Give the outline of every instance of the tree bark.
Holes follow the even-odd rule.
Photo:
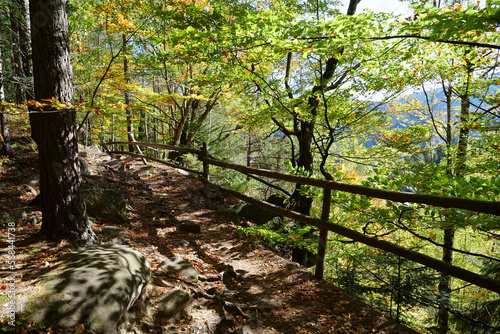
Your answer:
[[[134,132],[133,119],[132,110],[130,107],[131,104],[130,95],[127,88],[125,88],[124,97],[124,102],[126,106],[127,131],[129,140],[131,142],[134,137]],[[124,57],[123,64],[124,78],[125,84],[128,85],[129,81],[129,67],[126,48],[127,40],[125,34],[123,34],[122,37],[124,48],[123,47]],[[130,144],[129,147],[129,152],[135,152],[134,145]]]
[[[20,42],[20,30],[19,9],[16,2],[12,2],[9,11],[8,15],[10,22],[11,29],[12,51],[12,69],[14,76],[15,98],[15,102],[19,104],[26,101],[26,95],[24,87],[25,79],[22,59],[21,55]]]
[[[6,155],[10,156],[12,155],[12,151],[9,130],[8,125],[8,121],[6,112],[6,108],[4,106],[0,106],[1,111],[0,120],[0,128],[3,141],[3,150]],[[1,54],[1,48],[0,50],[0,103],[4,102],[5,98],[3,82],[3,62]],[[1,32],[0,35],[1,38]]]
[[[57,239],[65,238],[79,242],[88,242],[95,239],[95,235],[86,216],[86,211],[80,192],[81,177],[77,158],[76,115],[75,110],[70,107],[59,111],[48,105],[43,111],[32,107],[29,114],[33,140],[38,144],[40,167],[40,186],[42,201],[42,213],[43,219],[41,232],[50,238]],[[30,12],[32,35],[32,49],[34,80],[34,91],[36,100],[41,101],[54,98],[63,103],[71,103],[73,99],[73,79],[69,48],[69,39],[65,0],[50,0],[46,1],[30,0]]]
[[[19,37],[21,56],[22,65],[24,73],[24,80],[25,78],[24,87],[25,93],[27,100],[34,99],[32,76],[33,76],[32,69],[31,56],[32,58],[31,49],[30,27],[29,8],[29,4],[28,0],[15,0],[19,5],[20,14],[19,33]]]

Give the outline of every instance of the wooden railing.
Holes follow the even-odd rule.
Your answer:
[[[119,151],[107,151],[111,154],[123,154],[148,159],[196,174],[204,184],[205,195],[210,207],[210,188],[236,198],[282,216],[290,218],[302,223],[318,227],[320,230],[317,259],[315,274],[316,278],[322,278],[328,230],[353,240],[381,250],[387,251],[441,272],[495,292],[500,293],[500,281],[461,268],[390,242],[372,237],[329,221],[329,217],[331,202],[331,191],[334,190],[397,202],[410,202],[435,206],[461,209],[500,216],[500,202],[475,200],[455,197],[401,192],[380,189],[363,186],[286,174],[229,163],[210,158],[206,144],[199,150],[188,148],[183,148],[167,145],[133,142],[134,145],[191,153],[197,155],[199,160],[203,162],[203,171],[197,171],[162,160],[134,153]],[[276,206],[267,202],[255,199],[235,191],[217,185],[210,182],[210,165],[237,171],[247,175],[257,175],[279,180],[322,188],[324,192],[321,219],[315,218]],[[108,144],[127,145],[131,142],[110,142],[102,144],[106,148]]]

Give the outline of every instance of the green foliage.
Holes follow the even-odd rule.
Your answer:
[[[289,225],[286,224],[278,229],[275,229],[275,222],[271,222],[263,226],[256,226],[244,227],[240,226],[234,231],[239,234],[246,235],[250,234],[262,237],[267,242],[272,245],[279,244],[286,245],[290,245],[295,248],[306,249],[314,254],[317,252],[317,244],[318,240],[317,236],[313,235],[314,228],[310,226],[300,226],[299,224]]]

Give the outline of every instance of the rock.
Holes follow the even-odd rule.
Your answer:
[[[154,170],[154,167],[152,166],[145,166],[138,169],[133,172],[136,176],[140,177],[144,177],[151,176]]]
[[[317,256],[306,249],[300,248],[293,248],[292,251],[292,261],[296,262],[307,268],[309,268],[315,266],[317,262],[316,257]]]
[[[1,215],[0,216],[0,220],[14,221],[16,222],[27,218],[27,214],[26,211],[22,210],[16,210],[16,211],[5,213]]]
[[[34,187],[39,187],[39,180],[35,179],[34,179],[30,181],[29,180],[29,185],[33,186]]]
[[[93,155],[100,155],[102,152],[97,145],[91,145],[93,146],[85,147],[84,151],[88,153],[86,154]]]
[[[198,271],[194,269],[192,265],[187,261],[180,257],[173,257],[163,261],[157,268],[167,270],[184,278],[195,283],[198,281],[198,275],[199,277]]]
[[[183,290],[179,289],[175,289],[162,296],[159,302],[157,313],[157,319],[161,322],[165,322],[169,320],[173,316],[180,312],[188,305],[191,300],[191,298],[189,294]]]
[[[119,170],[124,168],[124,164],[118,159],[113,159],[115,160],[112,160],[107,163],[109,167],[113,168],[115,170]]]
[[[187,240],[181,239],[178,240],[174,243],[181,248],[185,249],[185,248],[189,247],[190,243]]]
[[[80,158],[78,158],[78,162],[80,169],[81,175],[85,176],[89,175],[93,175],[93,173],[91,169],[84,159]]]
[[[109,243],[111,244],[118,245],[124,245],[125,243],[122,239],[118,238],[116,238],[112,239]]]
[[[119,227],[111,226],[105,226],[102,228],[102,232],[107,235],[110,235],[115,236],[121,233],[122,232],[127,231],[124,229]]]
[[[5,183],[0,183],[0,190],[1,190],[7,186]]]
[[[58,261],[54,269],[43,276],[41,282],[42,294],[35,299],[29,301],[26,309],[29,319],[38,323],[65,328],[73,328],[79,324],[83,324],[85,328],[98,334],[112,332],[119,321],[139,296],[144,287],[150,279],[150,264],[140,253],[127,246],[109,245],[89,246],[63,256]]]
[[[25,192],[28,194],[38,195],[38,191],[32,186],[28,184],[24,184],[26,185],[23,185]]]
[[[234,283],[234,281],[238,276],[234,269],[231,265],[227,265],[223,273],[222,274],[222,280],[224,284],[229,286]]]
[[[263,209],[250,204],[237,204],[229,208],[226,213],[233,222],[238,223],[243,219],[252,221],[255,225],[263,225],[277,217],[279,217],[278,215],[270,212]],[[277,206],[281,207],[285,207],[286,198],[278,195],[271,195],[266,201]]]
[[[280,218],[282,217],[274,217],[274,218],[266,223],[266,228],[273,231],[278,231],[283,225],[284,224],[282,219]]]
[[[190,175],[189,172],[186,171],[178,168],[174,170],[176,171],[176,172],[181,175],[188,176]]]
[[[245,326],[241,327],[230,333],[235,334],[253,334],[254,332],[248,326]]]
[[[184,221],[179,225],[178,229],[180,232],[189,233],[200,233],[201,231],[201,227],[199,224],[189,221]]]
[[[114,207],[117,210],[123,215],[126,213],[127,209],[127,204],[124,197],[123,193],[121,191],[113,189],[103,189],[102,192],[103,194]]]
[[[271,295],[267,295],[269,296],[264,296],[255,306],[255,307],[260,313],[264,314],[272,311],[273,310],[283,307],[283,302],[282,300]]]
[[[231,207],[228,211],[229,216],[232,220],[237,222],[242,219],[249,220],[258,225],[262,225],[266,223],[276,217],[277,215],[255,206],[250,204],[238,204]]]
[[[82,186],[82,193],[83,199],[86,205],[87,210],[87,214],[92,217],[112,223],[121,224],[128,223],[127,219],[117,210],[113,204],[107,196],[96,186],[91,184],[86,185]]]
[[[41,221],[35,216],[31,216],[25,220],[24,223],[28,224],[35,225]]]

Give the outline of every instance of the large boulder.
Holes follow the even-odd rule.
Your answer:
[[[273,219],[277,215],[255,206],[251,204],[236,204],[229,208],[228,213],[230,217],[234,222],[238,223],[242,220],[247,220],[251,221],[255,224],[262,225]]]
[[[107,190],[102,191],[96,186],[90,183],[83,186],[81,191],[87,210],[87,214],[92,217],[111,223],[122,224],[128,223],[128,221],[119,210],[124,209],[124,204],[123,195],[119,196],[116,192],[117,191]],[[120,206],[118,210],[116,206]]]
[[[263,225],[279,216],[278,215],[265,210],[261,208],[255,206],[251,204],[238,204],[231,207],[228,212],[230,218],[234,221],[238,223],[243,219],[252,221],[255,225]],[[285,203],[285,199],[277,195],[271,195],[266,201],[277,206],[284,207]]]
[[[92,170],[88,164],[83,158],[79,157],[78,158],[78,163],[80,167],[80,171],[83,176],[93,175],[93,174]]]
[[[119,321],[140,295],[142,290],[150,279],[150,265],[146,258],[128,246],[109,244],[108,245],[88,246],[61,257],[55,267],[41,279],[42,294],[28,302],[27,312],[30,319],[48,325],[63,328],[73,328],[80,324],[96,333],[111,333]]]

